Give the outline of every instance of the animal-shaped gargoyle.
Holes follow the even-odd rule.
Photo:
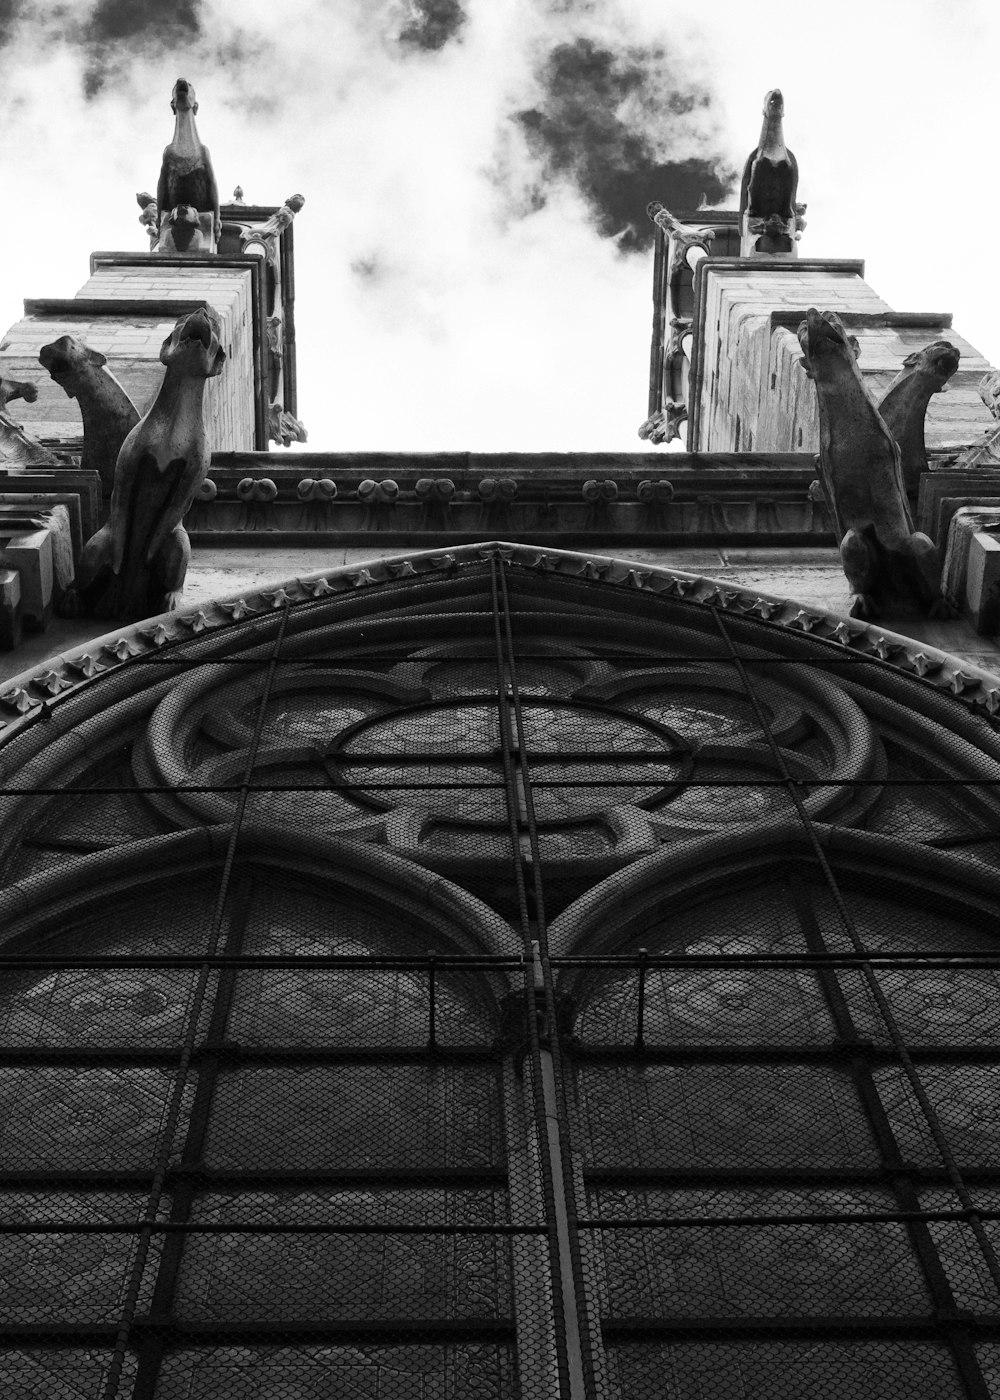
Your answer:
[[[37,400],[37,389],[33,383],[0,377],[0,467],[7,471],[22,471],[26,468],[41,465],[52,466],[56,460],[54,454],[5,412],[9,402],[19,399],[32,404]]]
[[[941,593],[940,566],[936,547],[926,534],[915,532],[903,488],[899,449],[866,390],[857,361],[857,340],[848,337],[838,315],[810,309],[798,332],[806,374],[816,383],[820,431],[819,473],[826,499],[836,518],[843,567],[852,592],[851,615],[871,619],[883,608],[916,603],[932,617],[950,617],[954,612]]]
[[[159,237],[152,251],[160,253],[214,253],[222,229],[218,191],[209,151],[200,140],[195,122],[198,107],[193,86],[180,77],[173,88],[171,108],[175,115],[174,139],[164,150],[155,201],[159,212]]]
[[[190,543],[182,521],[206,476],[211,458],[203,421],[203,398],[206,380],[221,373],[226,356],[221,344],[219,318],[209,307],[182,316],[161,348],[160,359],[167,369],[153,406],[126,438],[117,459],[109,519],[85,545],[77,571],[76,597],[65,605],[63,611],[132,622],[177,607],[190,556]]]
[[[925,415],[932,394],[946,391],[947,382],[959,367],[960,353],[949,341],[937,340],[906,357],[903,368],[879,402],[878,410],[900,449],[904,488],[911,497],[918,491],[921,473],[928,470],[925,440]]]
[[[77,400],[83,421],[84,439],[81,468],[99,471],[105,500],[112,494],[117,457],[125,438],[139,420],[139,414],[126,391],[106,367],[106,357],[69,334],[41,347],[38,360],[68,396]]]
[[[783,132],[784,100],[780,90],[774,88],[765,95],[763,110],[763,121],[758,146],[750,153],[745,164],[741,187],[740,206],[743,256],[753,252],[781,253],[793,251],[796,225],[796,197],[798,181],[798,167],[794,154],[785,146]]]

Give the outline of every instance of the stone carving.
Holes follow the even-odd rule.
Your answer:
[[[843,565],[853,596],[850,615],[870,619],[888,604],[917,601],[932,617],[951,617],[953,611],[942,595],[938,552],[929,537],[914,530],[903,487],[898,447],[868,394],[857,361],[857,340],[849,338],[838,316],[811,308],[798,331],[806,375],[817,385],[820,430],[819,471],[825,495],[836,519]]]
[[[242,251],[254,243],[259,243],[264,247],[266,260],[273,269],[278,266],[278,246],[281,234],[292,222],[296,214],[303,207],[305,200],[301,194],[294,194],[286,199],[282,207],[275,212],[265,223],[258,225],[247,225],[242,229],[240,238]]]
[[[41,347],[39,361],[56,384],[79,405],[83,422],[84,444],[80,467],[100,473],[103,497],[111,497],[115,476],[115,466],[123,441],[139,421],[139,413],[129,396],[115,377],[106,367],[106,357],[68,334]]]
[[[164,149],[156,196],[159,213],[159,236],[154,252],[214,253],[221,231],[221,223],[218,190],[209,152],[198,136],[195,120],[198,107],[193,86],[180,77],[174,85],[170,107],[175,115],[175,128],[172,142]]]
[[[155,196],[147,191],[136,193],[136,199],[141,211],[139,221],[145,228],[150,241],[151,249],[155,248],[159,235],[159,213]]]
[[[276,400],[269,405],[269,440],[278,443],[287,448],[294,441],[305,443],[308,439],[307,431],[301,421],[295,417]]]
[[[927,408],[931,395],[945,391],[947,382],[957,370],[961,353],[947,341],[937,340],[905,358],[901,371],[878,404],[878,410],[900,449],[904,488],[911,496],[917,492],[921,473],[928,470],[924,428]]]
[[[202,404],[206,380],[221,373],[225,359],[218,316],[208,307],[180,317],[159,352],[166,371],[153,406],[127,437],[117,459],[109,519],[85,545],[77,572],[77,589],[64,610],[96,617],[135,620],[177,608],[190,555],[190,543],[182,522],[208,472],[210,456],[203,419]]]
[[[742,179],[740,201],[741,231],[741,257],[759,253],[794,253],[795,243],[805,206],[797,206],[795,201],[798,181],[798,166],[794,155],[785,145],[783,131],[784,102],[781,90],[773,89],[764,98],[762,129],[757,147],[747,158]]]
[[[451,504],[456,494],[456,486],[453,479],[446,477],[435,478],[421,477],[416,481],[414,490],[416,499],[422,504],[424,528],[445,530],[449,529]]]
[[[991,370],[979,381],[978,391],[983,402],[995,419],[1000,419],[1000,370]]]
[[[54,453],[47,448],[6,413],[6,405],[17,398],[31,404],[37,399],[37,389],[33,383],[0,377],[0,466],[7,470],[22,470],[29,467],[54,465],[57,459]]]
[[[699,248],[706,253],[710,253],[710,246],[715,236],[715,230],[710,227],[689,226],[681,223],[659,201],[652,201],[647,206],[647,214],[667,235],[669,240],[668,279],[672,287],[677,274],[686,263],[689,249]]]
[[[672,400],[665,400],[663,409],[645,420],[638,430],[639,439],[650,441],[654,446],[667,443],[681,436],[680,424],[688,418],[688,411],[685,403],[679,403]]]
[[[690,295],[690,277],[701,258],[709,255],[716,230],[712,227],[686,225],[677,220],[660,202],[654,201],[647,205],[647,214],[667,237],[665,284],[665,312],[669,326],[669,335],[664,347],[659,386],[660,405],[638,429],[639,437],[656,445],[667,443],[680,436],[680,424],[687,416],[688,381],[690,368],[685,342],[691,332],[691,319],[684,312],[685,297]]]
[[[0,376],[0,411],[5,410],[8,403],[20,399],[27,403],[34,403],[37,398],[37,387],[29,381],[20,381]]]

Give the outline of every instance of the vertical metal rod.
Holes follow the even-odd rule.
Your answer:
[[[554,1058],[550,1048],[543,1043],[538,1054],[544,1107],[549,1168],[553,1187],[554,1211],[559,1254],[559,1281],[564,1325],[569,1392],[565,1400],[586,1400],[588,1393],[583,1363],[583,1346],[580,1325],[580,1301],[577,1295],[570,1217],[567,1208],[573,1186],[564,1173],[564,1146],[561,1114],[557,1096]],[[544,994],[544,976],[538,941],[532,941],[533,982],[536,999]]]
[[[432,951],[429,955],[428,976],[429,1004],[429,1017],[428,1050],[432,1052],[437,1050],[436,1037],[436,954]]]
[[[152,1241],[152,1227],[159,1211],[170,1161],[171,1148],[179,1121],[189,1076],[200,1016],[206,997],[212,970],[208,963],[202,965],[191,1000],[187,1027],[179,1058],[178,1067],[160,1138],[160,1150],[143,1217],[144,1227],[137,1239],[136,1251],[121,1310],[115,1345],[102,1394],[102,1400],[117,1400],[120,1383],[143,1277]],[[213,958],[218,949],[238,840],[249,798],[250,787],[278,659],[288,621],[289,610],[287,601],[283,610],[267,670],[226,852],[205,955]]]
[[[644,947],[638,950],[638,989],[637,1028],[635,1042],[636,1049],[640,1051],[645,1050],[644,1027],[645,993],[648,956],[648,950]]]
[[[742,684],[791,799],[809,844],[829,890],[845,932],[855,951],[864,960],[860,965],[861,974],[879,1010],[907,1081],[919,1105],[953,1188],[967,1214],[968,1222],[980,1248],[987,1271],[1000,1295],[1000,1262],[953,1154],[936,1112],[926,1092],[886,996],[870,963],[868,951],[858,933],[835,876],[804,805],[797,780],[790,773],[782,750],[774,738],[768,719],[720,614],[715,610],[715,621],[740,676]]]
[[[557,1082],[551,1049],[542,1046],[539,1034],[539,1003],[546,1008],[550,1036],[555,1033],[551,978],[545,978],[537,941],[532,938],[520,841],[520,799],[513,757],[523,746],[514,737],[511,722],[511,702],[518,714],[518,693],[501,560],[495,554],[490,561],[490,570],[497,677],[498,717],[514,877],[525,950],[532,958],[532,977],[525,979],[527,1038],[532,1072],[530,1076],[545,1209],[554,1310],[552,1323],[564,1400],[586,1400],[587,1394],[582,1370],[572,1254],[565,1208],[567,1180],[563,1171]],[[544,928],[544,909],[539,898],[537,860],[535,871],[536,911],[540,926]],[[510,674],[510,699],[505,677]]]

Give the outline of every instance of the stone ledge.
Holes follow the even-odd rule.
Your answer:
[[[33,298],[24,300],[24,316],[93,318],[106,316],[120,318],[128,316],[160,320],[171,318],[175,320],[182,315],[208,307],[208,302],[203,298],[92,298],[81,297],[73,299]]]

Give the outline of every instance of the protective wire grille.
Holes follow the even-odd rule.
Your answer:
[[[81,896],[0,954],[0,1359],[5,1395],[280,1400],[346,1395],[371,1400],[714,1400],[1000,1396],[1000,1052],[996,1047],[998,958],[991,910],[833,860],[827,834],[838,825],[891,835],[908,826],[929,849],[962,847],[995,865],[993,797],[896,731],[880,733],[851,690],[774,654],[721,616],[695,639],[672,617],[604,618],[582,582],[539,600],[499,553],[430,591],[406,628],[407,588],[387,585],[382,615],[310,630],[287,603],[226,659],[194,648],[162,658],[152,701],[129,701],[58,787],[22,785],[6,880],[79,879]],[[785,859],[722,882],[678,876],[673,894],[633,899],[633,862],[741,841],[782,821],[796,832]],[[90,874],[147,841],[146,888]],[[178,881],[160,864],[172,841],[202,834],[205,853]],[[587,892],[611,889],[610,916],[587,913]]]

